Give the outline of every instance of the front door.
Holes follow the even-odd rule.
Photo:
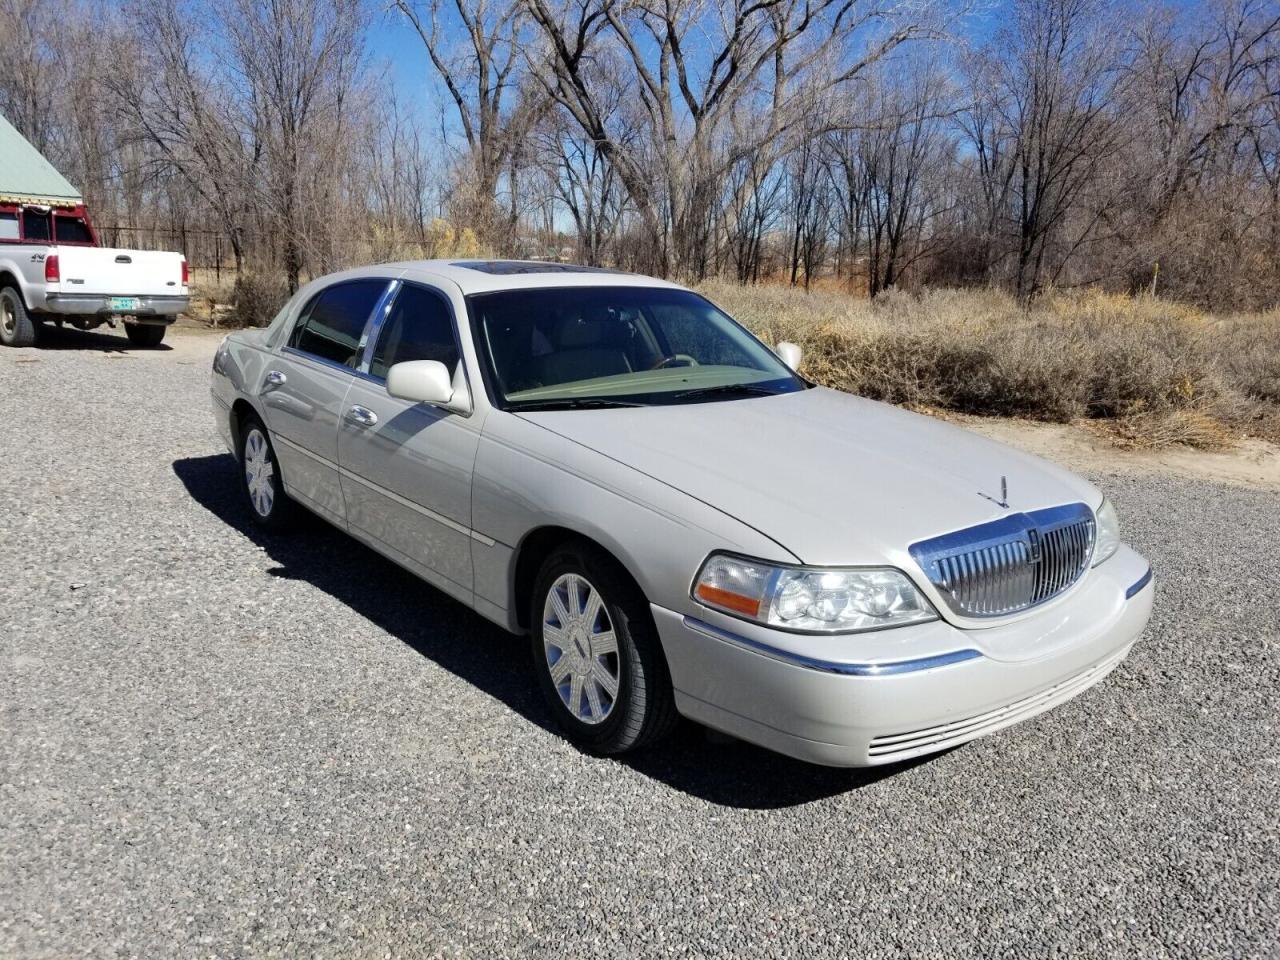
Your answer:
[[[341,525],[345,514],[337,463],[338,422],[360,358],[365,325],[390,283],[385,279],[363,279],[337,283],[318,292],[300,313],[287,341],[266,366],[260,394],[287,493]]]
[[[442,292],[418,283],[403,283],[381,327],[370,334],[374,341],[366,376],[356,378],[348,392],[338,433],[338,453],[349,528],[394,553],[427,579],[456,596],[468,598],[473,582],[470,546],[471,481],[480,428],[474,419],[425,404],[413,403],[391,397],[385,390],[386,371],[395,363],[411,360],[438,360],[457,375],[460,353],[450,303]]]

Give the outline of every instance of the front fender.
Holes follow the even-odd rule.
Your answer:
[[[777,543],[725,513],[633,469],[511,414],[496,412],[488,420],[478,448],[473,485],[473,527],[481,539],[473,550],[477,599],[505,611],[507,624],[516,629],[516,568],[520,548],[532,532],[548,526],[562,527],[597,542],[626,568],[650,601],[674,609],[688,609],[690,584],[704,558],[714,550],[727,550],[790,564],[798,560]]]

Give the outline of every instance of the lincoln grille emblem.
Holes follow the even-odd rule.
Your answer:
[[[1042,559],[1042,552],[1041,537],[1038,528],[1030,528],[1027,532],[1029,548],[1029,558],[1031,563],[1039,563]]]

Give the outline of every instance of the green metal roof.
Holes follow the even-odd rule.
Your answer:
[[[44,201],[55,204],[80,203],[82,199],[79,191],[68,182],[40,152],[36,149],[0,114],[0,200],[14,199]]]

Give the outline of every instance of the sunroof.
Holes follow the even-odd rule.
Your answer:
[[[607,273],[616,272],[605,268],[547,262],[502,260],[491,261],[457,261],[450,265],[492,275],[506,275],[552,273]]]

